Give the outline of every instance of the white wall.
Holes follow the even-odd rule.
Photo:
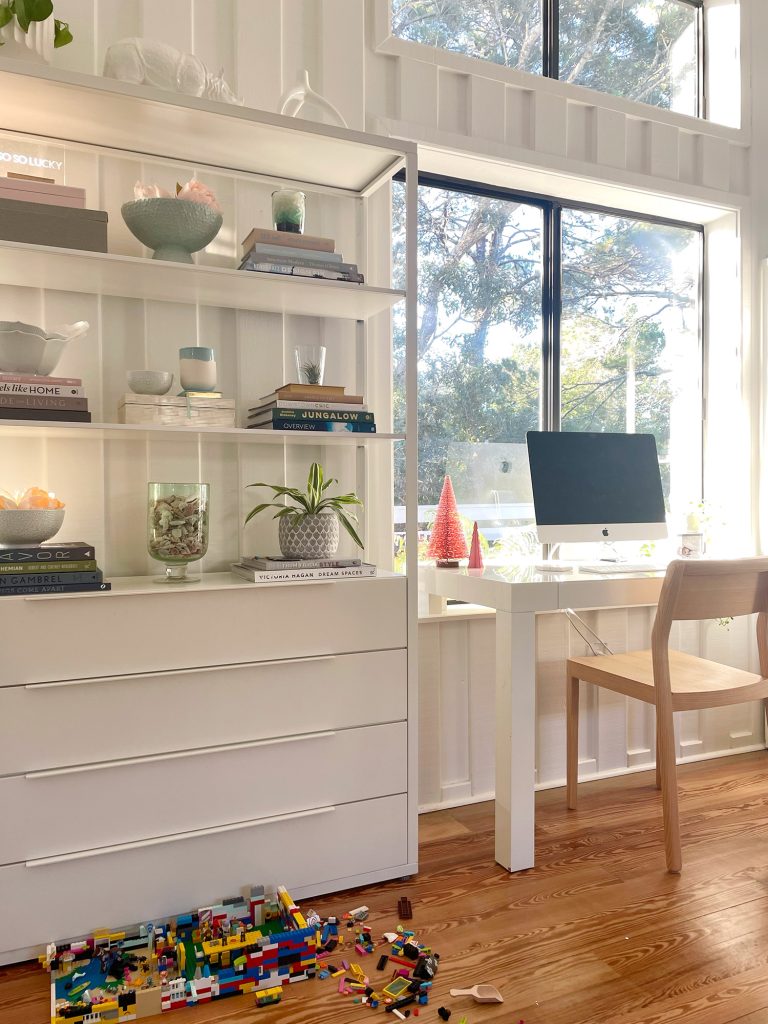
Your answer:
[[[196,52],[213,68],[220,67],[247,104],[275,111],[282,93],[308,68],[313,85],[341,109],[350,126],[418,140],[424,168],[508,186],[710,223],[710,252],[718,254],[718,277],[710,276],[709,346],[722,373],[710,381],[710,397],[721,414],[709,423],[709,438],[728,436],[731,447],[719,446],[710,483],[725,482],[746,537],[759,520],[752,481],[759,479],[764,365],[756,304],[759,258],[766,255],[768,223],[768,118],[759,101],[768,91],[763,49],[768,35],[768,9],[757,0],[708,0],[718,28],[709,42],[716,78],[709,84],[720,125],[661,111],[388,38],[386,0],[168,0],[57,0],[57,12],[72,23],[76,44],[55,53],[57,65],[98,73],[107,44],[126,35],[148,35]],[[493,620],[487,617],[422,624],[421,802],[427,806],[490,794],[492,784],[492,734]],[[86,376],[109,412],[114,375],[139,355],[147,337],[168,336],[174,347],[198,332],[202,340],[229,346],[224,373],[243,403],[252,391],[263,394],[280,374],[298,326],[282,327],[274,317],[187,308],[106,300],[90,314],[100,328]],[[588,769],[611,773],[652,760],[653,731],[644,711],[606,693],[585,717],[582,752]],[[561,618],[547,617],[539,632],[538,783],[555,783],[563,777],[563,665],[572,644]],[[91,476],[83,467],[81,480],[125,499],[108,525],[114,570],[138,571],[141,525],[132,482],[162,472],[179,450],[160,446],[140,459],[126,448],[120,474]],[[758,708],[680,716],[680,753],[698,755],[747,748],[763,740]],[[118,222],[118,251],[132,251],[133,241],[119,229],[118,201],[143,169],[110,158],[97,167],[88,157],[69,163],[73,181],[84,176]],[[707,626],[701,636],[682,635],[680,644],[746,666],[753,657],[745,629]],[[647,641],[648,614],[636,609],[601,614],[593,625],[609,634],[618,649]],[[266,198],[246,181],[223,179],[218,183],[238,224],[227,248]],[[239,487],[249,473],[280,472],[280,465],[236,465],[230,452],[214,465],[237,509]],[[54,320],[80,306],[65,295],[28,298],[16,293],[19,308],[42,301]],[[378,208],[375,240],[366,242],[368,255],[380,265],[386,254],[386,209]],[[351,252],[359,242],[347,217],[333,211],[323,227],[340,233]],[[44,464],[56,452],[35,452],[31,442],[17,448],[18,457]],[[218,546],[207,569],[223,564],[234,552],[230,540]],[[190,449],[181,453],[192,468],[203,455]],[[742,46],[743,74],[733,73],[737,47]],[[387,384],[379,366],[376,389],[382,396]],[[734,32],[735,10],[741,11],[741,29]],[[234,517],[217,525],[235,529]]]

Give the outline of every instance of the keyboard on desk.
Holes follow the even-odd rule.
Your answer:
[[[550,560],[552,561],[538,563],[535,568],[540,572],[563,573],[581,572],[601,575],[632,574],[654,572],[665,572],[667,567],[665,564],[654,563],[648,560],[634,563],[601,561],[597,562],[582,562],[563,560]]]

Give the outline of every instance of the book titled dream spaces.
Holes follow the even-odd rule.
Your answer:
[[[376,565],[365,563],[357,566],[328,568],[276,570],[256,570],[238,563],[232,563],[232,571],[243,579],[253,583],[298,582],[302,581],[368,578],[376,575]]]

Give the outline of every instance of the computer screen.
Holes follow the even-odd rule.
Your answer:
[[[538,538],[541,543],[552,543],[657,539],[667,536],[664,501],[655,439],[652,435],[531,431],[526,434]]]

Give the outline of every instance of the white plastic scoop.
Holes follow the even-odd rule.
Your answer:
[[[483,1003],[501,1003],[504,1001],[502,996],[498,990],[493,986],[489,984],[480,984],[468,989],[450,989],[450,996],[470,996],[474,998],[476,1002]]]

